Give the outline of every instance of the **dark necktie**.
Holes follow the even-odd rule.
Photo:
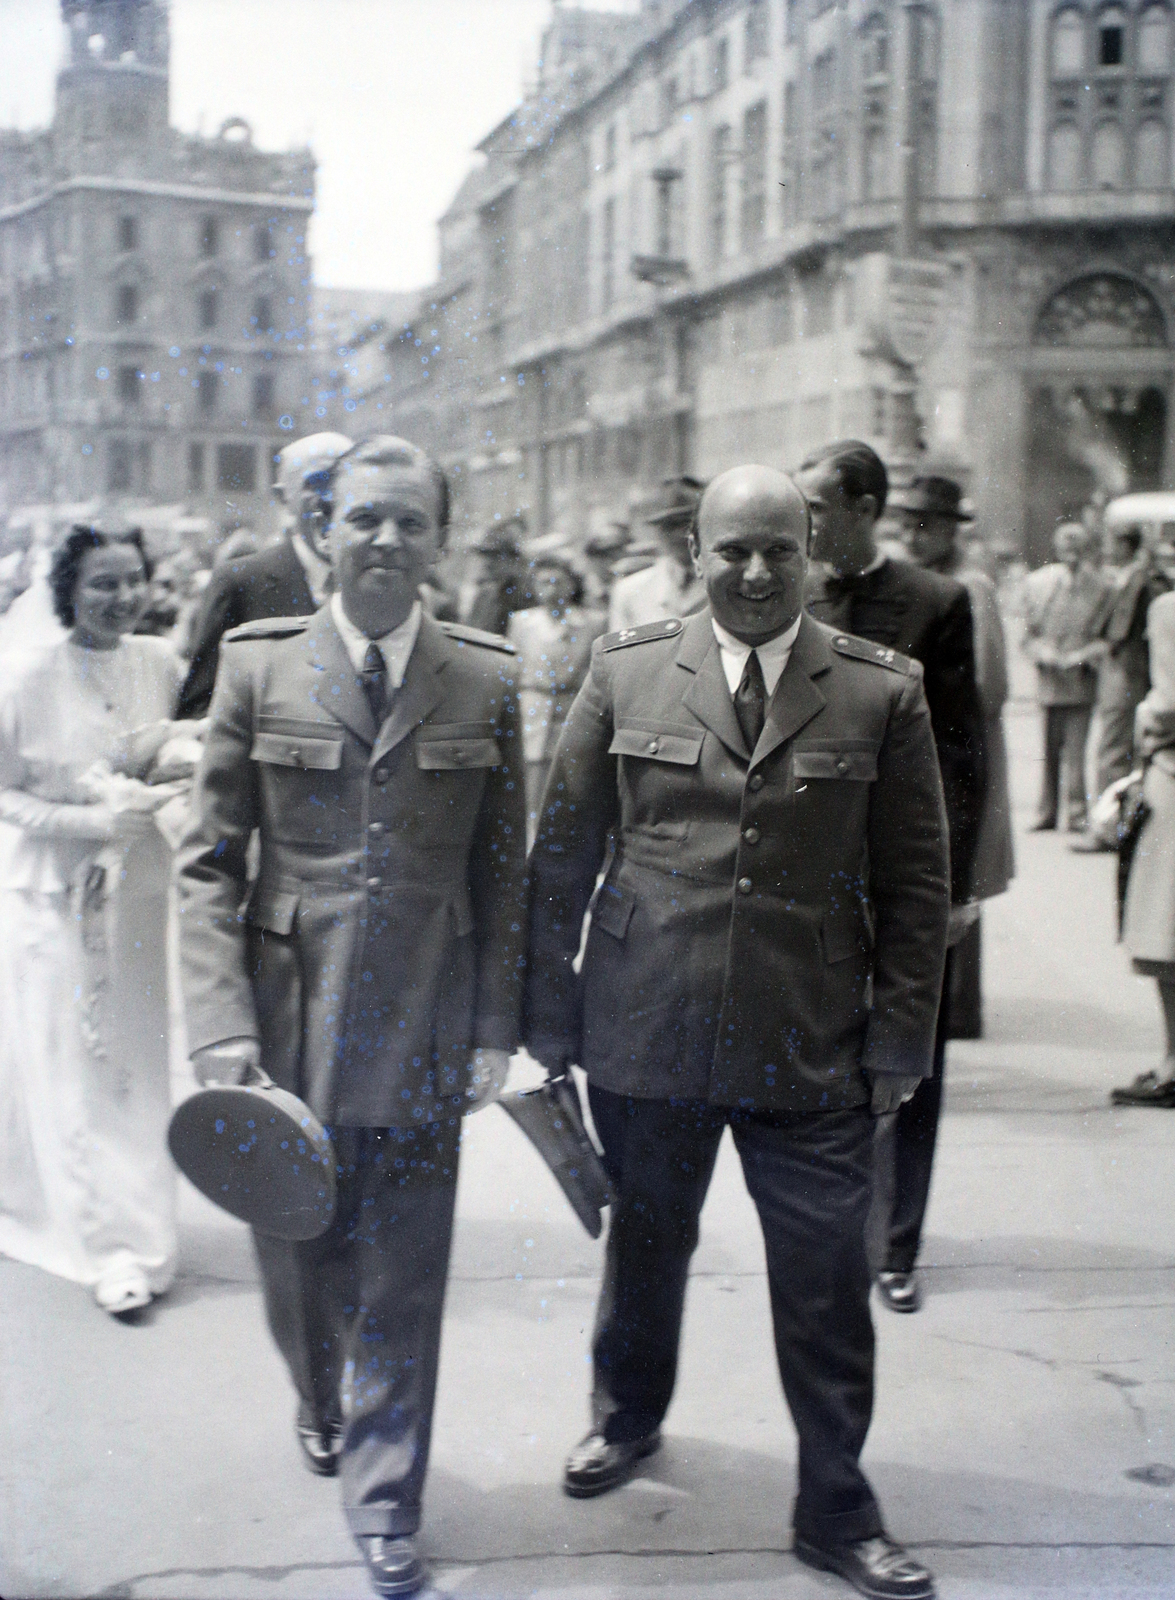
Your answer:
[[[734,705],[737,718],[749,751],[753,753],[764,726],[767,697],[764,677],[756,650],[752,649],[747,659],[744,671],[734,696]]]
[[[386,711],[387,687],[387,670],[383,655],[377,644],[369,641],[365,655],[363,668],[359,676],[367,700],[377,727],[382,726]]]

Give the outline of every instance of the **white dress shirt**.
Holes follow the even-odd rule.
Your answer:
[[[755,648],[763,675],[768,699],[772,696],[790,657],[802,621],[802,614],[782,633]],[[712,628],[720,650],[723,669],[732,695],[736,692],[746,666],[752,647],[734,637],[713,618]]]
[[[331,596],[330,605],[332,618],[357,674],[363,671],[368,644],[375,643],[385,659],[388,691],[401,687],[409,660],[417,639],[421,622],[422,604],[417,600],[404,622],[387,634],[374,640],[368,638],[348,618],[343,608],[341,595],[337,591]]]

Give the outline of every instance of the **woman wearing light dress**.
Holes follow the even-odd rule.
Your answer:
[[[148,564],[139,535],[120,537],[75,527],[55,557],[48,583],[65,636],[6,661],[0,680],[0,1018],[0,1253],[91,1287],[100,1306],[115,1315],[138,1309],[171,1284],[175,1265],[174,1173],[165,1144],[169,1105],[166,951],[169,850],[152,817],[159,795],[144,779],[169,733],[180,678],[175,658],[161,639],[128,637],[147,599]]]
[[[1175,591],[1154,598],[1146,614],[1151,688],[1135,712],[1135,756],[1146,764],[1142,792],[1150,812],[1140,831],[1130,867],[1125,897],[1122,936],[1136,972],[1156,978],[1165,1031],[1165,1056],[1159,1068],[1140,1075],[1132,1084],[1112,1091],[1112,1103],[1175,1109]],[[1156,552],[1160,568],[1170,578],[1175,578],[1175,546],[1165,540]]]
[[[528,580],[531,606],[512,615],[506,632],[519,654],[519,686],[527,809],[528,846],[533,843],[537,827],[538,808],[561,728],[590,664],[592,642],[607,629],[605,613],[583,607],[584,575],[573,553],[563,546],[540,547],[531,559]]]

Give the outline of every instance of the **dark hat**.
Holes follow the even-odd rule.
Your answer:
[[[898,509],[911,512],[924,512],[949,518],[957,522],[968,522],[974,520],[972,513],[961,509],[962,489],[957,483],[947,477],[927,475],[915,477],[905,491],[893,497],[893,504]]]
[[[549,1079],[541,1087],[528,1091],[507,1091],[497,1101],[527,1136],[553,1174],[585,1229],[596,1239],[602,1232],[601,1210],[616,1198],[599,1154],[584,1126],[578,1089],[570,1076]]]
[[[643,521],[652,526],[679,525],[692,519],[706,485],[704,481],[688,475],[680,475],[663,480],[660,493],[651,513],[644,516]]]
[[[589,536],[583,547],[584,554],[589,557],[614,555],[624,550],[630,542],[629,524],[613,521],[608,524],[606,528]]]
[[[302,1101],[259,1072],[259,1082],[246,1085],[207,1087],[190,1096],[172,1113],[167,1142],[178,1167],[207,1198],[265,1235],[294,1241],[316,1237],[328,1229],[335,1213],[336,1185],[334,1152],[324,1126]]]
[[[506,555],[516,557],[520,554],[519,534],[524,531],[524,526],[513,519],[509,522],[488,527],[473,541],[469,548],[473,553]]]

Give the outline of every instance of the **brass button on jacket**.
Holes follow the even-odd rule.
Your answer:
[[[760,830],[754,826],[750,826],[744,830],[743,837],[745,843],[752,846],[756,845],[760,841],[761,835]]]
[[[744,895],[749,895],[753,889],[753,882],[748,876],[738,879],[737,888],[740,893]]]

